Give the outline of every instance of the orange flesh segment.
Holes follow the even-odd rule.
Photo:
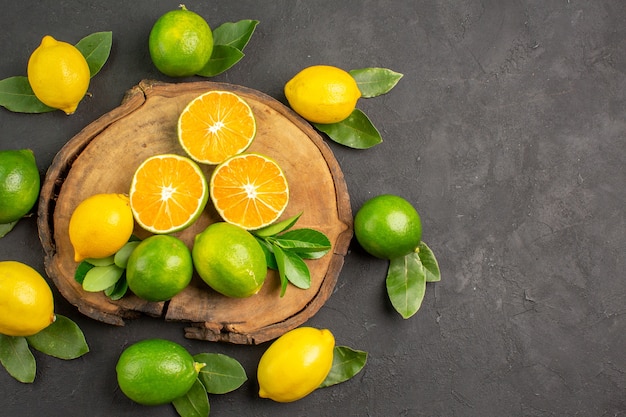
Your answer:
[[[256,127],[254,118],[250,108],[243,100],[233,93],[227,92],[212,91],[194,99],[181,114],[179,121],[179,139],[184,149],[192,158],[201,163],[214,164],[221,163],[229,157],[243,152],[251,144],[256,132]]]
[[[212,197],[217,210],[225,220],[231,222],[249,230],[253,230],[270,224],[278,219],[286,207],[289,200],[288,185],[283,173],[276,163],[259,155],[249,154],[233,158],[217,168],[213,176],[211,187]]]
[[[136,213],[138,222],[149,230],[162,231],[167,231],[179,228],[184,225],[202,209],[203,195],[203,178],[200,178],[200,174],[187,160],[170,157],[158,157],[147,160],[137,172],[133,190],[131,192],[131,205]]]

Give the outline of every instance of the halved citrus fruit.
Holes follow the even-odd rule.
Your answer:
[[[247,230],[255,230],[273,223],[281,216],[287,206],[289,199],[289,189],[287,180],[282,170],[275,161],[263,155],[251,153],[233,156],[217,166],[211,177],[209,186],[211,198],[217,211],[225,221],[239,226]]]
[[[166,234],[182,230],[191,225],[201,214],[208,200],[208,188],[206,178],[197,164],[188,158],[174,154],[162,154],[147,158],[137,169],[132,180],[130,192],[130,202],[133,215],[137,223],[144,229],[156,234]]]
[[[256,122],[250,106],[240,97],[234,93],[226,91],[210,91],[199,96],[191,101],[181,113],[178,120],[178,137],[181,145],[191,158],[200,163],[216,165],[230,157],[241,153],[249,147],[256,134]]]

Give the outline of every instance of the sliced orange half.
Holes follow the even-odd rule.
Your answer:
[[[197,164],[189,158],[173,154],[163,154],[147,158],[137,169],[132,180],[130,192],[130,205],[136,222],[144,229],[156,234],[166,234],[182,230],[191,225],[200,215],[205,207],[208,200],[208,187],[206,177]]]
[[[230,157],[241,153],[249,147],[256,134],[256,122],[250,106],[240,97],[234,93],[226,91],[211,91],[201,95],[190,102],[179,116],[178,125],[178,136],[180,144],[190,157],[199,163],[217,165]]]
[[[211,176],[209,188],[211,198],[217,211],[224,220],[248,230],[254,230],[274,223],[282,214],[287,206],[289,199],[289,187],[285,176],[282,170],[275,161],[263,155],[250,153],[237,155],[218,165]]]

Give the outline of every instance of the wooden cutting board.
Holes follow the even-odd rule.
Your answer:
[[[120,106],[93,122],[74,137],[59,151],[48,170],[42,187],[38,212],[39,235],[44,249],[46,271],[62,295],[84,314],[94,319],[114,325],[124,325],[126,320],[143,314],[186,323],[185,334],[187,338],[243,344],[256,344],[273,339],[305,322],[317,312],[332,294],[353,234],[350,201],[342,172],[330,149],[312,126],[277,100],[253,89],[224,83],[202,82],[172,84],[150,81],[143,81],[128,91]],[[234,92],[246,100],[253,110],[257,123],[257,136],[248,151],[261,153],[274,158],[284,171],[290,187],[290,202],[281,219],[303,213],[295,227],[310,227],[325,233],[332,243],[332,251],[319,260],[306,261],[311,273],[311,289],[302,290],[290,285],[282,298],[276,271],[270,270],[263,288],[257,295],[243,299],[228,298],[213,291],[195,274],[190,285],[168,302],[147,302],[129,293],[120,300],[112,301],[102,293],[87,293],[74,279],[76,265],[68,233],[69,220],[75,207],[88,196],[98,193],[128,193],[133,173],[142,161],[155,154],[170,153],[185,155],[177,140],[177,119],[184,108],[194,97],[211,90],[226,90]],[[175,234],[191,248],[194,236],[210,224],[221,220],[210,202],[199,220],[187,229]],[[136,225],[134,233],[143,239],[150,235]],[[213,166],[201,166],[208,178]]]

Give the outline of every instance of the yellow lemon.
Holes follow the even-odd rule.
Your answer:
[[[17,261],[1,261],[0,266],[0,333],[10,336],[29,336],[37,333],[51,324],[55,319],[52,291],[44,278],[32,267]]]
[[[335,341],[334,337],[329,330],[310,327],[300,327],[287,332],[274,341],[261,357],[258,367],[257,376],[260,388],[259,397],[268,398],[278,402],[290,402],[298,400],[308,395],[320,386],[328,374],[332,366]]]
[[[58,41],[51,36],[45,35],[42,40],[40,46],[33,51],[28,62],[27,72],[30,85],[36,97],[45,104],[51,107],[62,110],[68,115],[74,113],[79,103],[86,94],[90,80],[90,70],[85,58],[77,48],[69,43]]]
[[[69,224],[69,237],[75,252],[75,261],[79,262],[87,258],[103,258],[113,255],[126,244],[133,231],[134,221],[128,196],[121,194],[110,193],[94,194],[84,200],[76,207],[71,216]]]
[[[322,65],[316,65],[304,69],[287,82],[284,89],[285,95],[292,109],[306,120],[315,123],[328,124],[340,122],[348,117],[355,108],[357,101],[361,97],[361,93],[354,78],[347,72],[337,67]]]

